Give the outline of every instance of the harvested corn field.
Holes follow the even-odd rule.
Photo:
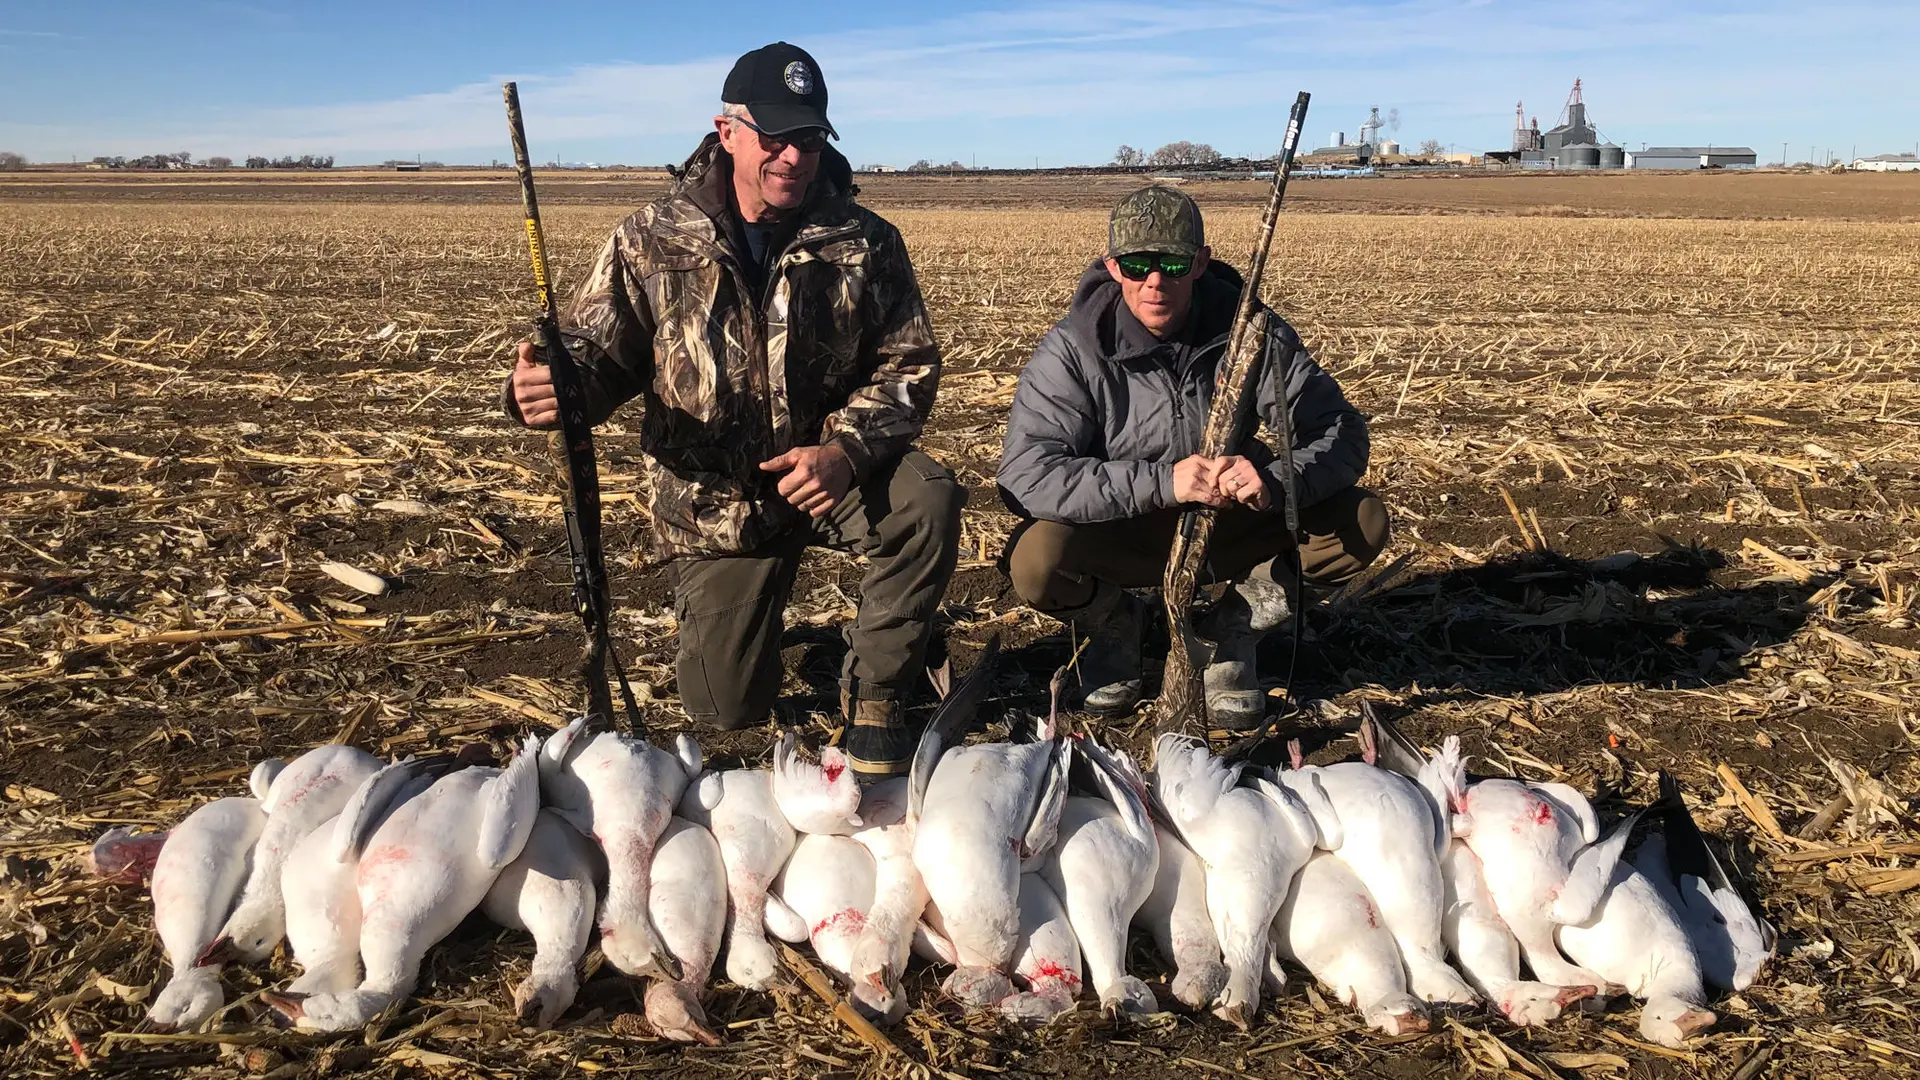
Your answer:
[[[531,954],[525,939],[474,917],[428,957],[419,992],[362,1038],[273,1032],[257,998],[294,971],[289,961],[227,972],[229,1009],[216,1033],[160,1035],[140,1020],[166,973],[145,889],[93,879],[79,856],[109,826],[166,827],[209,798],[243,792],[253,762],[335,739],[387,756],[485,741],[504,756],[522,731],[547,731],[577,706],[578,636],[545,443],[500,419],[498,385],[531,306],[516,200],[504,181],[443,192],[433,179],[218,190],[173,185],[0,183],[13,226],[0,241],[0,420],[10,452],[0,466],[0,1065],[8,1077],[126,1069],[194,1076],[321,1075],[332,1068],[525,1077],[626,1070],[677,1074],[1224,1075],[1828,1076],[1915,1072],[1920,969],[1920,691],[1920,226],[1908,177],[1685,177],[1685,199],[1646,198],[1640,177],[1366,182],[1303,180],[1279,230],[1266,292],[1373,423],[1371,486],[1393,510],[1396,538],[1371,575],[1309,615],[1294,684],[1311,705],[1294,732],[1318,761],[1344,757],[1363,701],[1427,744],[1460,733],[1479,771],[1574,784],[1610,815],[1652,799],[1657,769],[1674,770],[1782,940],[1752,988],[1714,1003],[1722,1023],[1683,1052],[1643,1044],[1629,1008],[1523,1031],[1466,1015],[1414,1036],[1380,1037],[1304,977],[1245,1034],[1185,1012],[1117,1030],[1090,1007],[1036,1033],[964,1016],[916,966],[913,1006],[884,1062],[803,988],[763,996],[720,985],[707,1009],[723,1044],[687,1050],[644,1029],[638,984],[591,960],[578,1002],[551,1033],[521,1033],[508,1002]],[[942,618],[957,671],[998,631],[1008,646],[986,712],[997,722],[1046,709],[1047,677],[1071,652],[1061,626],[1019,605],[994,562],[1013,522],[992,489],[1000,436],[1020,366],[1104,241],[1105,209],[1124,182],[875,179],[865,198],[906,234],[949,366],[924,444],[969,486],[961,560]],[[655,732],[678,731],[668,578],[645,552],[636,417],[621,415],[600,436],[619,641]],[[840,636],[861,576],[854,557],[818,552],[801,575],[787,621],[785,719],[818,737],[836,721]],[[549,237],[564,281],[655,179],[618,188],[542,178]],[[1258,220],[1246,185],[1195,184],[1216,254],[1241,263]],[[764,764],[771,739],[755,732],[702,740],[713,761]],[[1264,674],[1278,688],[1290,651],[1281,634],[1264,643]],[[1133,966],[1158,992],[1165,975],[1138,942]],[[1109,729],[1144,754],[1151,723]],[[378,576],[373,594],[332,563]]]

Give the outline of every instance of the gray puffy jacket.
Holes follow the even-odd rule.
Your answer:
[[[1237,270],[1213,261],[1195,284],[1194,313],[1179,339],[1163,342],[1153,337],[1125,307],[1120,288],[1097,262],[1082,277],[1068,315],[1046,333],[1022,373],[1005,434],[998,484],[1008,508],[1025,517],[1079,524],[1133,518],[1174,506],[1172,466],[1196,452],[1213,393],[1214,379],[1243,283]],[[1276,430],[1276,372],[1284,369],[1294,446],[1281,458],[1255,435],[1238,451],[1266,469],[1275,514],[1282,503],[1279,468],[1294,468],[1301,506],[1309,506],[1356,483],[1368,464],[1369,440],[1365,419],[1347,402],[1336,381],[1316,364],[1291,326],[1265,307],[1269,353],[1256,405],[1266,431]]]

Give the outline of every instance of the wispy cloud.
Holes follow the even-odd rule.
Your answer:
[[[0,27],[0,37],[29,38],[56,39],[66,38],[69,36],[57,32],[10,29]]]
[[[1773,142],[1782,126],[1845,122],[1872,109],[1877,64],[1899,64],[1897,43],[1920,40],[1920,7],[1845,0],[1825,5],[1816,20],[1795,0],[1567,4],[1513,0],[1194,0],[1176,7],[1104,0],[1058,0],[1035,6],[807,38],[828,75],[836,124],[870,161],[937,148],[954,128],[991,132],[991,143],[1027,152],[1042,146],[1066,160],[1097,160],[1115,131],[1135,140],[1203,138],[1229,152],[1260,152],[1274,137],[1272,118],[1301,86],[1316,91],[1313,130],[1356,129],[1367,105],[1398,106],[1407,119],[1405,135],[1499,146],[1517,96],[1550,123],[1574,76],[1584,76],[1600,128],[1621,141],[1675,137],[1695,124],[1717,126],[1697,136]],[[144,123],[91,132],[91,143],[133,152],[163,143],[231,153],[333,153],[367,158],[414,153],[485,159],[504,145],[497,76],[395,99],[235,111],[192,129]],[[518,74],[536,155],[653,162],[678,157],[710,119],[731,54],[664,63],[614,63]],[[1920,126],[1911,103],[1895,125]]]

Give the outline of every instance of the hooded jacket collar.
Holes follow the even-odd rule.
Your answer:
[[[1081,352],[1101,360],[1119,363],[1156,355],[1178,371],[1193,357],[1220,347],[1228,336],[1244,282],[1238,271],[1221,261],[1211,261],[1195,285],[1192,310],[1187,323],[1176,337],[1165,341],[1156,337],[1137,320],[1126,306],[1120,285],[1112,279],[1103,260],[1094,262],[1081,277],[1063,326]]]

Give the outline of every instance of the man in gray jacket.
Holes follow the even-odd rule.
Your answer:
[[[1379,498],[1356,486],[1369,457],[1366,421],[1346,400],[1335,380],[1316,364],[1291,326],[1262,305],[1267,362],[1256,409],[1270,432],[1281,407],[1289,410],[1294,444],[1278,454],[1255,435],[1227,457],[1195,454],[1243,280],[1233,268],[1210,259],[1199,208],[1183,192],[1156,184],[1121,200],[1110,219],[1108,256],[1084,273],[1068,314],[1042,339],[1024,370],[1010,413],[998,480],[1003,499],[1024,520],[1010,540],[1005,563],[1016,590],[1027,602],[1092,636],[1080,662],[1087,709],[1108,714],[1131,712],[1142,696],[1141,643],[1146,602],[1126,591],[1159,587],[1181,509],[1195,503],[1221,510],[1209,553],[1209,578],[1232,583],[1197,630],[1220,646],[1204,677],[1208,718],[1218,726],[1243,730],[1259,723],[1265,708],[1253,657],[1258,637],[1284,622],[1295,583],[1334,587],[1365,568],[1387,544],[1387,514]],[[1280,476],[1292,469],[1301,509],[1301,536],[1286,535]]]

